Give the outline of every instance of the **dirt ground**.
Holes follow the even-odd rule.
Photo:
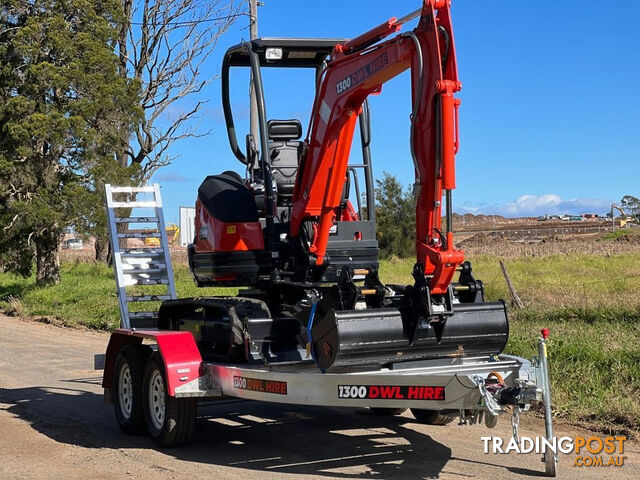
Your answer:
[[[439,478],[520,479],[540,476],[543,468],[539,455],[502,455],[484,454],[480,437],[495,434],[509,440],[510,422],[504,417],[493,432],[482,426],[458,426],[432,427],[416,424],[408,412],[400,417],[380,417],[363,410],[336,409],[288,406],[246,401],[230,401],[200,406],[196,435],[192,444],[183,448],[161,451],[147,438],[125,436],[116,425],[112,406],[102,403],[101,372],[92,370],[93,354],[104,352],[108,338],[106,334],[64,328],[0,316],[3,334],[0,338],[0,479],[116,479],[126,478],[153,479],[245,479],[321,478],[326,479]],[[635,478],[640,464],[640,444],[626,442],[623,467],[594,468],[574,467],[574,455],[560,455],[559,478]],[[543,431],[542,420],[528,416],[521,423],[521,435],[540,435]],[[592,435],[587,431],[558,424],[557,435]]]
[[[586,254],[604,256],[610,256],[631,253],[635,254],[640,253],[640,235],[628,235],[622,236],[613,241],[599,241],[600,235],[560,235],[541,238],[519,239],[512,239],[502,238],[497,235],[488,235],[479,233],[457,241],[456,246],[464,250],[468,256],[487,255],[496,255],[503,258],[526,257],[543,257],[555,255],[576,254]]]

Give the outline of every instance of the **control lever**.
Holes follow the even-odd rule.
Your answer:
[[[257,159],[258,153],[256,145],[255,140],[252,134],[247,134],[246,139],[246,149],[247,163],[249,170],[253,171],[253,169],[257,168]]]

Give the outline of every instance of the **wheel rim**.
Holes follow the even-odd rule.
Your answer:
[[[164,382],[161,374],[159,371],[155,370],[151,376],[149,386],[149,404],[150,416],[155,429],[162,430],[164,425],[165,413],[165,395]]]
[[[129,419],[131,415],[133,403],[133,395],[131,371],[128,364],[124,363],[120,369],[118,377],[118,389],[119,403],[121,414],[125,419]]]

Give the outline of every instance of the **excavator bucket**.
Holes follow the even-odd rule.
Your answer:
[[[508,341],[508,322],[505,303],[501,302],[456,304],[449,315],[419,321],[415,332],[408,328],[410,315],[398,308],[387,308],[367,310],[331,310],[315,320],[311,329],[312,345],[315,360],[319,367],[325,370],[332,368],[360,365],[382,365],[401,362],[453,357],[467,357],[497,355],[501,353]]]

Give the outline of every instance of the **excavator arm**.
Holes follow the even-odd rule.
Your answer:
[[[308,221],[312,224],[308,249],[318,266],[324,265],[330,231],[341,199],[356,121],[368,95],[380,93],[383,84],[407,70],[411,70],[412,110],[410,120],[410,144],[415,170],[414,192],[416,203],[416,255],[424,274],[430,276],[430,292],[437,295],[446,293],[456,269],[464,260],[464,253],[454,248],[451,227],[451,192],[455,187],[455,155],[458,149],[458,127],[457,114],[460,101],[453,96],[461,87],[457,74],[455,51],[450,15],[450,0],[424,0],[422,8],[400,19],[393,18],[357,38],[336,46],[320,79],[305,147],[294,190],[290,235],[297,238]],[[413,31],[382,40],[399,31],[405,22],[420,15],[419,23]],[[447,233],[441,231],[442,200],[444,192],[447,208]]]

